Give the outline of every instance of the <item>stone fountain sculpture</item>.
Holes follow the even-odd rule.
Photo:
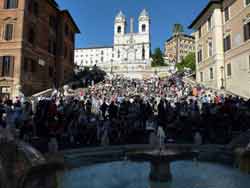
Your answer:
[[[22,142],[16,141],[10,141],[4,142],[6,141],[1,140],[0,147],[0,188],[46,188],[57,187],[56,176],[56,172],[62,169],[63,165],[54,163],[48,163],[42,155],[37,151],[29,145]]]
[[[193,159],[197,156],[197,152],[190,150],[192,149],[187,149],[177,148],[173,149],[162,147],[160,152],[158,149],[151,151],[136,152],[128,154],[128,158],[132,161],[141,162],[146,162],[144,161],[150,162],[151,170],[149,176],[150,180],[154,182],[167,182],[172,180],[172,176],[170,167],[170,163],[174,161],[182,160]]]

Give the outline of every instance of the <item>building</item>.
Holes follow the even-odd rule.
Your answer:
[[[12,97],[19,96],[21,91],[25,96],[29,96],[35,93],[63,83],[73,75],[74,59],[75,33],[79,33],[79,29],[73,20],[70,14],[67,10],[60,10],[58,6],[54,0],[0,0],[0,97],[7,96]]]
[[[207,5],[189,27],[195,29],[196,55],[197,53],[196,62],[197,68],[196,73],[197,81],[209,87],[219,89],[224,89],[244,97],[250,97],[250,21],[250,0],[210,0]]]
[[[106,46],[98,46],[100,47],[82,48],[75,49],[75,60],[76,64],[80,67],[91,67],[95,65],[100,66],[100,65],[110,63],[110,62],[113,58],[113,48],[111,45],[110,47]]]
[[[108,47],[102,47],[80,48],[75,50],[75,64],[82,67],[87,66],[91,66],[95,65],[100,66],[110,65],[114,66],[125,65],[149,65],[150,63],[150,19],[147,11],[143,10],[140,15],[138,21],[138,32],[134,32],[134,20],[132,17],[130,20],[130,32],[126,32],[127,28],[126,19],[124,15],[121,11],[116,15],[114,26],[114,41],[112,46]]]
[[[194,37],[183,33],[179,33],[181,34],[173,34],[165,43],[165,48],[164,53],[165,59],[166,59],[170,62],[176,62],[180,63],[189,53],[194,52],[195,52],[195,42]]]

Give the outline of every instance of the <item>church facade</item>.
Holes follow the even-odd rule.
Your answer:
[[[150,18],[148,12],[144,9],[140,14],[138,20],[138,32],[134,32],[134,19],[130,17],[130,28],[128,33],[127,30],[127,21],[125,15],[120,11],[115,18],[114,27],[114,37],[112,46],[99,47],[83,48],[79,48],[75,50],[75,62],[79,67],[83,67],[87,66],[90,67],[95,65],[102,67],[112,66],[117,67],[126,65],[127,68],[137,66],[141,66],[139,67],[150,65],[150,49],[151,45],[150,36]]]

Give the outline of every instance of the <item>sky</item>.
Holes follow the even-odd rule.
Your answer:
[[[114,19],[119,10],[122,10],[126,17],[129,26],[129,21],[130,17],[134,17],[135,21],[135,31],[137,31],[137,22],[140,12],[145,8],[149,13],[151,20],[151,43],[152,49],[159,47],[163,50],[164,42],[171,36],[174,23],[179,23],[183,25],[187,33],[192,33],[187,28],[193,20],[200,12],[208,2],[208,0],[56,0],[61,9],[68,9],[81,31],[82,32],[76,36],[76,48],[82,47],[101,46],[111,46],[113,43]]]

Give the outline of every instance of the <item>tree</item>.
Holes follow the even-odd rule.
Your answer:
[[[183,26],[181,24],[177,23],[175,24],[174,25],[173,30],[173,34],[176,35],[177,33],[177,35],[184,32]]]
[[[161,66],[165,66],[164,61],[163,54],[160,48],[156,48],[153,55],[152,56],[152,60],[153,58],[152,63],[152,67]]]
[[[181,62],[181,63],[176,64],[178,70],[181,71],[182,71],[186,68],[188,68],[192,70],[193,71],[195,71],[196,67],[195,58],[196,60],[195,55],[195,53],[191,52],[193,53],[189,53]]]

